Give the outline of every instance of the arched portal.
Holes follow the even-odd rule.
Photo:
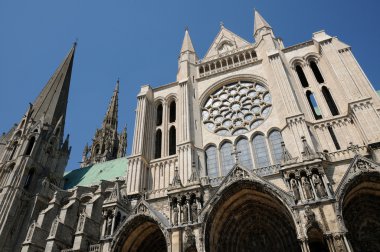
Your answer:
[[[213,207],[206,221],[205,240],[205,247],[207,252],[219,252],[269,251],[273,252],[286,251],[300,251],[300,247],[297,239],[295,226],[292,217],[287,208],[278,198],[264,189],[264,185],[247,180],[241,180],[234,183],[225,189],[217,202]]]
[[[354,251],[368,252],[373,251],[380,251],[380,191],[380,174],[377,172],[370,172],[372,173],[361,174],[354,179],[347,190],[342,203],[342,212],[345,225],[348,231],[347,236],[350,241]]]
[[[309,228],[307,232],[308,242],[310,252],[329,252],[329,250],[326,242],[323,236],[322,230],[319,227],[313,226]]]
[[[157,222],[148,216],[141,215],[134,218],[123,225],[120,230],[116,236],[118,236],[115,246],[110,250],[116,252],[143,252],[147,251],[166,252],[167,250],[167,244],[166,239],[160,227]]]

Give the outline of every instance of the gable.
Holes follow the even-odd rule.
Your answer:
[[[250,43],[234,33],[222,26],[219,32],[215,38],[212,44],[208,50],[204,58],[204,59],[219,55],[235,49],[237,49],[251,45],[250,44]]]

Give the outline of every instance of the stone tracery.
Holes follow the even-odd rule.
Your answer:
[[[206,101],[202,111],[203,122],[207,129],[219,135],[226,136],[237,135],[251,131],[260,125],[268,116],[271,110],[271,104],[272,100],[271,95],[268,90],[263,84],[247,81],[241,81],[226,85],[214,92]]]

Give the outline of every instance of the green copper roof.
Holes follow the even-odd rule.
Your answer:
[[[127,158],[123,157],[109,161],[92,165],[87,167],[81,168],[65,173],[64,178],[65,182],[64,189],[68,189],[72,188],[76,186],[87,186],[99,184],[100,180],[107,180],[111,181],[116,179],[118,177],[126,176],[128,164],[127,166]]]

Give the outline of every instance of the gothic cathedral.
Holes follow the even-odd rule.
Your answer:
[[[126,157],[127,136],[126,128],[118,132],[119,80],[114,90],[105,116],[90,145],[85,146],[80,168],[64,173],[70,153],[69,137],[64,135],[67,102],[74,60],[75,44],[34,102],[16,125],[0,137],[0,250],[6,252],[69,252],[74,251],[111,252],[166,252],[292,251],[297,252],[380,252],[380,98],[353,55],[350,46],[322,31],[315,32],[309,41],[286,47],[266,20],[255,10],[253,38],[255,42],[249,42],[222,26],[205,56],[198,58],[187,29],[178,60],[177,81],[154,88],[148,85],[142,86],[137,98],[137,106],[131,154]]]

